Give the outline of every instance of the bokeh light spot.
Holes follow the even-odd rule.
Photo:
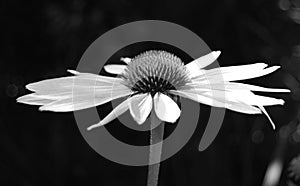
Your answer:
[[[18,93],[18,88],[15,84],[11,84],[7,86],[6,92],[7,96],[12,97],[16,97]]]

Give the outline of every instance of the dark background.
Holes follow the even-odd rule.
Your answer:
[[[281,65],[282,69],[268,76],[249,81],[249,82],[268,87],[287,87],[292,90],[292,94],[267,94],[286,100],[286,105],[266,108],[278,127],[275,132],[264,115],[248,115],[227,111],[221,131],[210,147],[201,153],[197,149],[209,115],[210,107],[201,105],[201,114],[197,129],[188,144],[178,153],[161,164],[159,185],[188,185],[219,186],[223,185],[238,186],[262,185],[268,166],[275,160],[282,162],[283,168],[279,185],[297,185],[297,175],[300,175],[300,160],[294,159],[292,168],[288,168],[292,159],[296,157],[300,151],[300,132],[297,115],[299,109],[300,91],[300,2],[296,0],[250,0],[246,1],[230,0],[218,1],[214,0],[182,1],[166,0],[162,1],[126,0],[97,0],[87,1],[79,0],[33,1],[1,0],[0,5],[0,75],[1,88],[0,107],[0,185],[20,185],[29,186],[52,185],[114,185],[146,185],[147,167],[132,167],[120,165],[107,160],[99,155],[88,145],[79,132],[72,113],[39,112],[37,107],[17,104],[16,98],[30,92],[24,89],[26,84],[44,79],[69,75],[65,69],[75,69],[82,55],[88,46],[103,33],[122,24],[143,19],[157,19],[177,23],[198,34],[209,46],[212,50],[222,50],[219,60],[220,66],[239,65],[265,61],[270,65]],[[107,125],[114,134],[137,144],[146,139],[145,135],[133,135],[120,126],[117,120]],[[121,53],[128,56],[135,56],[137,51],[128,48]]]

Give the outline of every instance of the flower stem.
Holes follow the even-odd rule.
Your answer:
[[[161,158],[162,148],[163,143],[162,143],[164,132],[164,123],[159,120],[154,112],[152,112],[151,117],[151,128],[152,128],[150,132],[150,147],[149,158],[148,175],[147,186],[157,186],[158,184],[158,180],[159,174],[160,162],[159,164]],[[153,163],[153,162],[159,162],[154,164]],[[155,146],[153,145],[156,144]]]

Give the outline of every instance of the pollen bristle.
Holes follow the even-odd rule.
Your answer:
[[[162,51],[150,50],[152,51],[147,51],[138,55],[131,60],[124,72],[121,76],[125,81],[127,86],[133,90],[144,93],[147,92],[155,93],[156,92],[163,92],[172,89],[176,89],[184,85],[190,81],[189,79],[187,70],[180,58],[168,52]]]

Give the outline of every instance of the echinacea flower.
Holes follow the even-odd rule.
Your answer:
[[[88,73],[82,73],[72,70],[67,70],[75,76],[73,76],[50,79],[29,84],[25,87],[34,92],[16,99],[18,102],[33,105],[41,105],[40,110],[44,110],[58,112],[66,112],[79,110],[97,106],[122,97],[128,98],[120,104],[109,114],[98,123],[88,127],[88,130],[104,125],[108,123],[128,110],[134,119],[139,124],[143,124],[148,117],[152,110],[154,110],[158,118],[162,121],[173,123],[180,117],[181,110],[177,104],[172,98],[174,96],[180,96],[204,104],[216,107],[226,108],[237,112],[249,114],[265,114],[274,128],[276,127],[263,106],[284,105],[284,100],[254,94],[255,91],[266,92],[291,92],[285,89],[266,88],[243,83],[233,82],[234,81],[249,79],[266,75],[273,72],[279,68],[279,66],[267,67],[266,63],[258,63],[246,65],[223,67],[206,70],[202,69],[214,62],[221,53],[218,51],[214,51],[191,62],[185,65],[181,59],[170,53],[163,51],[158,51],[152,50],[140,54],[133,58],[120,58],[126,64],[122,65],[107,65],[103,68],[108,72],[119,76],[115,77],[110,77]]]

